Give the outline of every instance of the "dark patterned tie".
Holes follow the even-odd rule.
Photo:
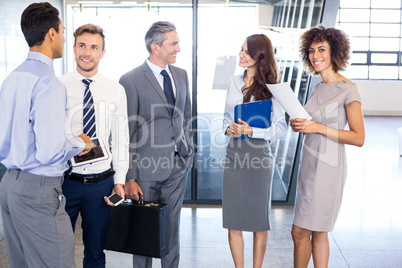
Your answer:
[[[95,113],[94,107],[93,100],[89,87],[92,80],[90,79],[83,79],[82,81],[86,86],[85,93],[84,91],[83,110],[83,132],[88,136],[91,138],[96,137]]]
[[[164,78],[164,81],[163,85],[165,96],[166,94],[167,101],[169,105],[169,110],[172,115],[173,113],[173,108],[175,103],[175,99],[174,97],[172,84],[171,79],[168,74],[166,70],[162,70],[161,73]]]

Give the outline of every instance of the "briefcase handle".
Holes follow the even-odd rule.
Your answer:
[[[131,204],[135,202],[136,202],[140,205],[144,205],[143,197],[140,193],[139,195],[139,199],[140,200],[136,201],[132,199],[127,198],[123,201],[126,203]]]
[[[140,193],[139,196],[138,204],[143,205],[144,205],[143,197]]]

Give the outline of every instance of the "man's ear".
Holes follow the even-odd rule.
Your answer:
[[[160,54],[159,53],[159,47],[156,43],[152,43],[151,45],[151,49],[152,53],[154,53],[156,55]]]
[[[50,28],[47,34],[49,36],[50,40],[54,41],[56,37],[57,32],[56,31],[54,28]]]
[[[102,60],[106,52],[106,50],[105,48],[102,52],[101,57]]]

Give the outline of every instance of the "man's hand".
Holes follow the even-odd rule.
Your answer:
[[[115,184],[111,194],[116,193],[124,199],[125,197],[124,185],[122,184]],[[106,203],[110,206],[114,206],[114,204],[107,198],[109,197],[104,196],[104,199]]]
[[[79,156],[83,155],[87,153],[93,148],[93,144],[90,138],[90,137],[83,133],[78,136],[78,137],[82,139],[85,143],[85,148],[82,152],[78,154]]]
[[[125,186],[125,194],[127,198],[133,199],[137,201],[139,200],[139,195],[140,193],[143,197],[143,193],[141,188],[136,181],[126,181]]]

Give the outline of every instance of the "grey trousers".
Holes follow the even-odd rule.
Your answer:
[[[169,253],[161,259],[161,264],[162,268],[177,268],[179,264],[180,248],[179,228],[180,224],[180,215],[185,191],[186,185],[186,179],[188,174],[188,170],[185,166],[180,158],[176,155],[174,163],[174,167],[170,176],[170,177],[162,181],[138,181],[139,184],[144,194],[144,201],[149,201],[154,202],[165,203],[169,205]],[[138,255],[133,255],[133,268],[152,268],[152,258]]]
[[[3,225],[9,260],[10,268],[22,268],[29,267],[36,268],[40,267],[43,268],[47,267],[52,268],[60,267],[67,268],[75,267],[74,261],[75,247],[74,237],[69,217],[65,210],[65,199],[62,193],[61,186],[63,179],[62,177],[49,177],[39,176],[18,170],[7,170],[0,183],[0,202],[2,213]]]

